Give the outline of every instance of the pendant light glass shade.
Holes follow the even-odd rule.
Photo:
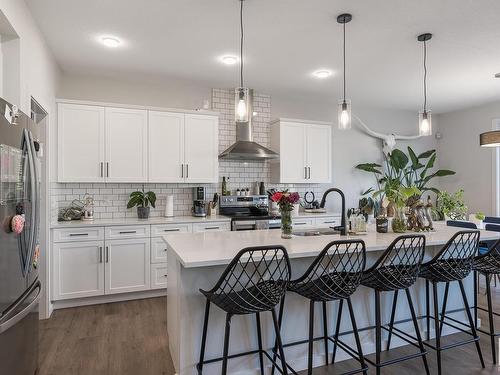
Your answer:
[[[338,128],[341,130],[346,130],[351,129],[351,101],[349,100],[340,100],[338,106]]]
[[[423,111],[419,113],[419,135],[422,136],[428,136],[432,135],[432,119],[431,112],[429,111]]]
[[[249,104],[249,89],[240,87],[235,89],[235,116],[236,122],[249,122],[249,109],[250,108]]]
[[[500,147],[500,130],[495,130],[497,131],[491,131],[480,134],[480,143],[481,147]]]

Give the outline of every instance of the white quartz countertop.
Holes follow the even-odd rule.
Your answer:
[[[51,223],[51,228],[65,228],[69,227],[73,228],[78,227],[101,226],[141,225],[168,224],[193,223],[216,222],[228,222],[231,220],[229,217],[221,215],[217,215],[213,216],[200,217],[186,216],[164,217],[152,217],[148,219],[128,218],[102,219],[95,219],[91,221],[75,220],[71,221],[55,222]],[[340,213],[326,212],[328,213],[310,213],[300,212],[299,215],[292,217],[295,218],[314,218],[342,216]]]
[[[280,230],[241,231],[229,232],[204,232],[191,234],[170,234],[163,237],[168,246],[168,251],[171,251],[185,268],[224,265],[228,264],[241,249],[252,246],[281,245],[287,249],[290,258],[315,257],[329,242],[340,239],[361,239],[365,242],[367,251],[378,251],[386,249],[399,234],[393,233],[378,234],[371,225],[367,234],[347,236],[333,235],[313,236],[305,237],[295,236],[291,239],[282,239]],[[443,245],[458,231],[464,228],[449,227],[442,223],[435,223],[436,232],[425,233],[427,246]],[[500,238],[500,232],[494,232],[481,230],[481,240],[494,240]]]
[[[143,225],[166,224],[194,223],[217,222],[230,222],[230,217],[219,215],[214,216],[199,217],[187,216],[165,217],[152,217],[148,219],[128,218],[102,219],[95,219],[91,221],[76,220],[70,221],[56,222],[51,224],[51,228],[57,228],[99,226],[110,226],[133,225]]]

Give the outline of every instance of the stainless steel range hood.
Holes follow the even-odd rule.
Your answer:
[[[253,101],[253,90],[249,90],[248,110],[250,115],[248,122],[236,122],[236,142],[219,155],[219,159],[240,160],[257,160],[276,159],[280,156],[275,152],[253,141],[252,125]]]

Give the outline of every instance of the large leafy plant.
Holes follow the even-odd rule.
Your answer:
[[[451,193],[444,191],[440,192],[438,196],[437,202],[437,206],[436,210],[438,214],[440,219],[445,219],[443,218],[448,217],[454,220],[465,220],[467,215],[468,208],[465,204],[464,197],[464,190],[460,188],[457,192]]]
[[[376,188],[370,188],[361,195],[375,193],[381,200],[385,197],[391,200],[391,194],[398,189],[401,185],[407,187],[414,187],[419,191],[418,196],[427,191],[433,191],[438,195],[439,191],[436,187],[429,186],[431,181],[436,177],[442,177],[455,174],[454,171],[443,169],[433,171],[437,157],[436,150],[430,150],[418,155],[414,152],[412,148],[408,146],[408,155],[399,149],[395,149],[385,158],[383,166],[377,163],[364,163],[358,165],[354,168],[374,174],[376,181]]]
[[[131,208],[135,206],[140,207],[148,207],[150,203],[152,207],[155,208],[155,204],[157,198],[155,193],[151,191],[145,192],[143,186],[142,191],[136,191],[131,193],[130,195],[130,199],[127,205],[127,208]]]

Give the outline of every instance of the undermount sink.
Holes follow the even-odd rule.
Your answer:
[[[332,235],[336,235],[340,234],[340,231],[330,228],[320,228],[318,229],[311,229],[303,231],[296,231],[292,232],[293,235],[300,236],[313,236]]]

